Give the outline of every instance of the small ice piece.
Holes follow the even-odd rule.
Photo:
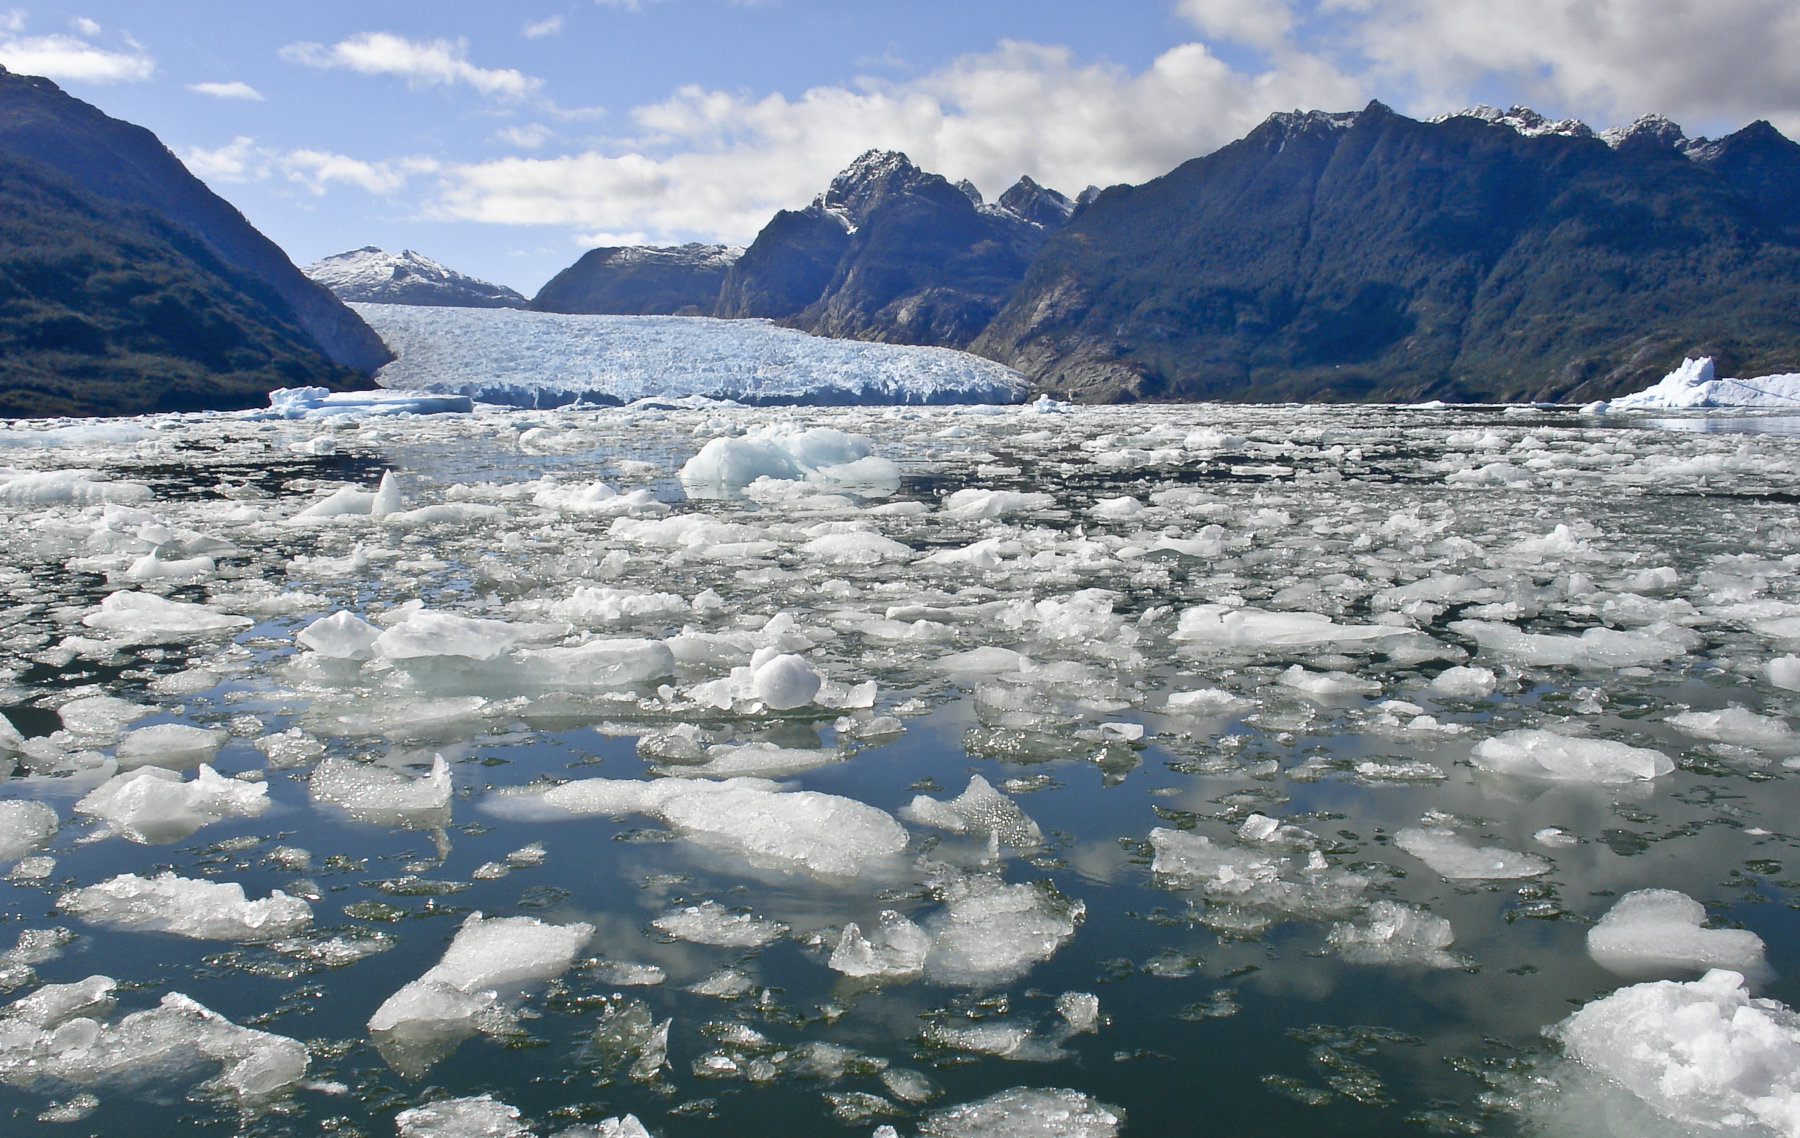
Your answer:
[[[1538,844],[1553,848],[1566,848],[1578,845],[1580,840],[1577,836],[1560,827],[1545,827],[1535,832],[1533,838]]]
[[[930,1114],[919,1124],[919,1138],[1116,1138],[1123,1120],[1123,1112],[1077,1090],[1016,1087],[974,1102],[957,1105]]]
[[[169,600],[154,594],[139,592],[116,592],[103,599],[98,607],[82,617],[84,626],[142,639],[171,640],[230,634],[251,626],[254,622],[250,618],[219,612],[204,605]]]
[[[720,744],[708,747],[704,753],[705,761],[697,764],[663,763],[656,768],[659,773],[673,777],[696,778],[730,778],[735,777],[782,778],[843,761],[845,753],[834,749],[817,749],[785,748],[769,742],[754,742],[738,746]]]
[[[315,767],[308,787],[314,799],[341,806],[357,820],[380,825],[443,825],[449,818],[453,786],[447,763],[441,754],[434,756],[430,773],[418,778],[381,765],[335,756],[327,757]]]
[[[1054,495],[1041,492],[1028,492],[973,488],[967,488],[953,493],[944,500],[943,513],[949,517],[967,519],[994,519],[1008,514],[1048,509],[1055,505]]]
[[[1339,625],[1323,614],[1311,612],[1273,612],[1221,604],[1202,604],[1183,610],[1171,639],[1198,647],[1242,651],[1276,650],[1328,645],[1350,645],[1405,635],[1410,630],[1382,625]]]
[[[90,696],[70,701],[58,709],[59,718],[66,729],[78,735],[105,738],[114,736],[130,723],[157,710],[151,705],[138,704],[110,696]]]
[[[1787,655],[1770,660],[1766,665],[1765,674],[1772,685],[1789,691],[1800,691],[1800,655]]]
[[[884,910],[879,915],[877,925],[866,936],[855,922],[846,923],[828,963],[830,968],[853,978],[909,978],[921,974],[931,945],[931,938],[920,926],[893,910]]]
[[[1494,672],[1484,667],[1459,665],[1447,668],[1432,679],[1428,688],[1435,694],[1457,698],[1472,699],[1484,698],[1492,694],[1498,686],[1498,678]]]
[[[758,649],[752,659],[749,689],[751,697],[776,710],[789,710],[809,704],[818,693],[823,683],[822,678],[803,657],[794,654],[780,653],[770,648]]]
[[[1359,677],[1340,671],[1312,672],[1297,664],[1291,666],[1278,677],[1278,683],[1310,696],[1327,698],[1348,695],[1368,695],[1377,694],[1382,690],[1379,681]]]
[[[947,890],[946,906],[926,920],[925,927],[933,939],[923,967],[928,980],[972,987],[990,987],[1008,983],[1025,974],[1034,964],[1047,960],[1070,939],[1085,915],[1085,906],[1029,884],[1008,884],[986,877],[971,877],[953,883]]]
[[[991,835],[1015,849],[1023,850],[1035,848],[1043,842],[1041,830],[1012,799],[996,790],[981,775],[972,775],[967,787],[957,798],[944,802],[920,795],[900,811],[901,818],[925,825],[930,825],[956,833],[966,833],[983,841]]]
[[[1390,965],[1418,964],[1433,968],[1457,968],[1464,963],[1447,951],[1455,939],[1450,922],[1423,909],[1388,900],[1380,900],[1372,904],[1360,922],[1335,924],[1326,942],[1345,959],[1355,963]]]
[[[870,456],[874,445],[868,438],[824,427],[800,428],[790,423],[776,423],[759,427],[739,437],[713,438],[683,466],[678,476],[690,494],[740,489],[761,478],[831,481],[826,469],[855,463]],[[879,468],[865,465],[844,473],[849,481],[877,477],[898,483],[898,469],[890,463]]]
[[[373,657],[375,644],[383,630],[346,611],[340,611],[312,622],[296,635],[296,642],[322,657],[333,659],[366,660]]]
[[[224,729],[209,729],[170,723],[140,728],[127,733],[116,746],[115,754],[121,769],[143,766],[156,766],[175,770],[184,769],[210,761],[230,736]]]
[[[1661,1114],[1697,1131],[1740,1130],[1752,1123],[1778,1134],[1793,1135],[1800,1115],[1800,1016],[1778,1001],[1751,997],[1743,974],[1716,968],[1693,982],[1654,981],[1623,988],[1591,1002],[1545,1032],[1561,1042],[1568,1057],[1627,1089]]]
[[[1394,833],[1393,845],[1427,864],[1432,870],[1450,880],[1504,880],[1534,877],[1549,872],[1553,865],[1544,858],[1499,847],[1477,847],[1459,837],[1452,829],[1407,828]]]
[[[1470,757],[1477,766],[1494,772],[1532,778],[1616,785],[1649,780],[1668,774],[1676,768],[1672,760],[1661,751],[1610,741],[1569,736],[1543,729],[1519,729],[1477,743]]]
[[[239,1026],[178,992],[164,995],[158,1007],[130,1013],[111,1025],[100,1021],[113,1007],[116,982],[105,976],[93,976],[77,983],[47,986],[0,1010],[0,1080],[14,1085],[89,1085],[116,1080],[148,1080],[164,1086],[176,1072],[205,1063],[220,1063],[220,1073],[204,1085],[243,1100],[257,1100],[298,1082],[308,1071],[307,1047],[293,1039]]]
[[[651,921],[653,927],[673,938],[693,943],[723,947],[752,948],[767,944],[786,934],[789,927],[781,922],[762,918],[748,912],[736,912],[708,899],[700,904],[669,911]]]
[[[1255,707],[1254,701],[1219,688],[1203,688],[1171,692],[1166,696],[1165,709],[1168,714],[1198,717],[1226,716]]]
[[[1701,638],[1691,630],[1662,622],[1633,632],[1592,626],[1575,635],[1527,633],[1508,623],[1480,620],[1461,620],[1450,623],[1449,629],[1476,640],[1482,652],[1516,664],[1602,669],[1655,664],[1681,657],[1701,646]]]
[[[1754,974],[1764,969],[1764,942],[1750,930],[1703,928],[1707,916],[1704,906],[1681,892],[1664,889],[1645,889],[1624,894],[1587,934],[1588,952],[1599,965],[1616,974],[1638,978],[1675,971],[1720,968]]]
[[[372,645],[375,656],[400,661],[447,657],[486,661],[501,657],[520,644],[558,638],[565,628],[551,625],[520,625],[502,621],[458,616],[454,614],[419,609],[408,614],[404,620],[380,633]]]
[[[517,1108],[496,1100],[488,1093],[479,1096],[438,1100],[423,1106],[407,1109],[396,1114],[395,1123],[399,1138],[534,1138],[533,1132],[520,1121],[521,1115]]]
[[[662,819],[682,835],[704,845],[738,854],[754,866],[805,872],[828,878],[850,878],[904,850],[908,839],[907,831],[884,811],[852,799],[811,791],[781,791],[774,784],[752,779],[736,778],[722,781],[674,779],[636,780],[588,779],[566,783],[535,796],[545,807],[576,814],[648,814]]]
[[[1743,746],[1765,748],[1786,746],[1793,741],[1793,732],[1786,720],[1778,716],[1759,715],[1737,705],[1722,710],[1706,712],[1689,711],[1670,716],[1667,722],[1675,728],[1695,737]]]
[[[874,565],[884,563],[902,563],[913,559],[914,549],[904,544],[876,533],[864,532],[824,534],[807,542],[799,548],[799,554],[811,560],[838,565]]]
[[[62,895],[56,907],[90,923],[137,931],[160,931],[197,939],[256,942],[294,935],[309,926],[313,914],[307,902],[274,889],[266,900],[247,901],[241,884],[182,878],[169,871],[146,879],[129,873]]]
[[[13,800],[0,800],[0,865],[14,862],[47,844],[55,835],[59,827],[59,818],[55,809],[40,802]]]
[[[193,781],[183,781],[179,773],[158,767],[145,767],[115,776],[77,801],[74,810],[101,820],[115,833],[140,844],[158,844],[181,840],[204,826],[229,817],[259,817],[269,806],[267,782],[246,782],[221,776],[211,766],[201,763]]]

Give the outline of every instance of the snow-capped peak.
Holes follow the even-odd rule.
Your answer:
[[[1655,148],[1680,148],[1688,141],[1681,127],[1663,115],[1652,113],[1643,115],[1627,126],[1609,128],[1600,133],[1601,139],[1614,149]]]
[[[1435,116],[1428,121],[1435,123],[1463,117],[1475,118],[1496,125],[1507,127],[1526,137],[1553,135],[1580,138],[1596,138],[1596,133],[1584,122],[1571,118],[1552,120],[1528,107],[1517,105],[1505,110],[1486,104],[1478,104],[1460,111]]]
[[[412,305],[482,307],[524,307],[526,299],[514,290],[462,274],[409,248],[396,256],[372,245],[325,258],[302,268],[304,273],[346,301]]]

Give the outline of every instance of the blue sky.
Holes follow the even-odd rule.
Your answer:
[[[0,0],[0,65],[54,78],[76,96],[149,128],[300,263],[359,245],[417,249],[458,269],[529,292],[596,243],[747,242],[776,209],[802,206],[864,148],[902,148],[923,166],[997,194],[1022,173],[1072,194],[1088,184],[1142,181],[1240,136],[1273,110],[1357,108],[1373,97],[1420,117],[1481,102],[1523,104],[1605,128],[1654,110],[1682,122],[1690,135],[1719,134],[1761,117],[1800,138],[1800,4],[1792,0],[1042,0],[485,0],[310,0],[302,5],[213,0]]]

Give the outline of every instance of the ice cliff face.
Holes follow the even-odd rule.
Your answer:
[[[527,303],[524,297],[514,290],[462,274],[410,249],[394,255],[372,245],[331,256],[304,267],[303,272],[347,302],[460,307],[522,308]]]

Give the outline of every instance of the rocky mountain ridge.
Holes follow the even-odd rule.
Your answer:
[[[333,255],[307,265],[301,269],[308,277],[330,289],[339,299],[348,302],[474,307],[525,307],[527,299],[513,289],[467,276],[413,250],[392,254],[372,245]]]

